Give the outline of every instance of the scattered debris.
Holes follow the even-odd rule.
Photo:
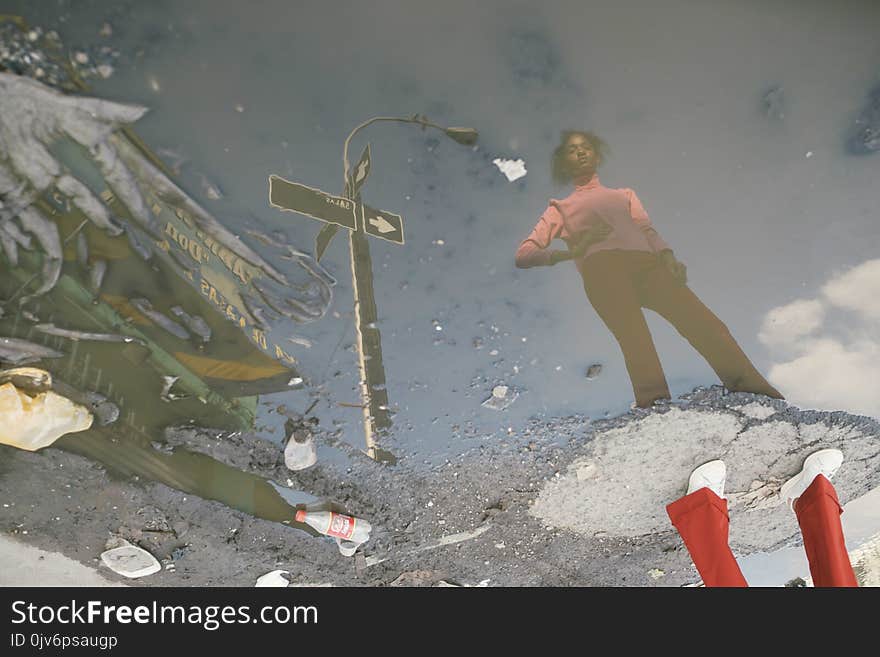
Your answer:
[[[587,380],[593,380],[598,377],[602,370],[602,364],[594,363],[587,368],[586,375]]]
[[[154,556],[145,550],[134,545],[130,544],[104,551],[101,555],[102,562],[113,571],[128,578],[138,578],[153,574],[161,570],[161,566]]]
[[[666,573],[662,569],[654,568],[647,573],[651,578],[655,580],[665,577]]]
[[[499,411],[506,409],[518,398],[518,392],[505,385],[496,385],[492,391],[492,395],[480,404],[484,407]]]
[[[32,396],[19,389],[11,382],[0,384],[0,415],[3,419],[3,423],[0,427],[0,443],[10,445],[28,451],[35,451],[52,444],[63,435],[85,430],[91,427],[93,418],[91,413],[85,408],[50,390],[37,393]]]
[[[797,577],[791,580],[790,580],[784,584],[784,587],[795,588],[800,588],[807,587],[807,583],[802,577]]]
[[[342,540],[338,543],[340,551],[346,556],[351,556],[355,551],[348,552],[350,544],[354,544],[355,548],[369,540],[372,527],[368,521],[358,518],[330,511],[308,511],[301,509],[296,512],[295,516],[296,522],[308,524],[320,533],[335,538]]]
[[[305,420],[301,417],[294,416],[288,419],[285,424],[285,429],[288,435],[288,441],[284,450],[284,461],[287,468],[293,471],[303,470],[317,463],[317,453],[313,433],[313,427],[317,422],[317,418],[312,418]]]
[[[507,178],[510,183],[528,174],[523,159],[512,160],[497,158],[492,161],[496,166]]]
[[[288,587],[290,584],[289,579],[284,575],[289,575],[289,571],[285,570],[274,570],[261,576],[256,580],[255,587]]]
[[[405,553],[406,555],[410,555],[469,540],[476,538],[492,528],[491,523],[486,523],[473,530],[458,533],[445,536],[437,540],[428,543]],[[388,557],[369,556],[366,560],[366,566],[372,566],[384,562]]]

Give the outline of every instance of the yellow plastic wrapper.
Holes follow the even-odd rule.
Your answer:
[[[9,445],[28,451],[35,451],[50,445],[63,435],[86,430],[92,426],[93,416],[87,409],[50,390],[31,395],[17,388],[10,382],[0,384],[0,443]]]

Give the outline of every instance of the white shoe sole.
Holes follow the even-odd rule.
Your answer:
[[[714,460],[703,464],[694,469],[689,477],[687,494],[690,494],[701,488],[708,488],[714,492],[723,499],[724,486],[726,481],[726,466],[722,460]],[[708,477],[703,473],[712,473],[716,473],[714,477]]]
[[[795,499],[799,497],[803,494],[818,474],[823,474],[826,478],[830,479],[839,468],[843,461],[843,455],[841,451],[837,449],[832,448],[821,450],[814,452],[807,456],[799,473],[794,476],[785,482],[780,489],[780,498],[793,510],[793,502],[792,495],[796,492]],[[816,471],[816,475],[812,476],[809,481],[804,481],[806,471],[817,461],[831,456],[833,454],[836,461],[839,457],[839,461],[834,467],[826,469],[821,468]]]

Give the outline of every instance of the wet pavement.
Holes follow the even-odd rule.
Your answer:
[[[876,71],[869,58],[878,10],[865,3],[846,15],[817,3],[788,14],[753,3],[719,3],[686,14],[640,6],[646,25],[662,25],[667,38],[657,44],[655,29],[619,40],[626,11],[603,5],[539,8],[500,2],[461,22],[453,5],[403,12],[391,5],[291,9],[277,0],[246,8],[234,3],[62,2],[48,6],[4,0],[0,13],[21,14],[44,35],[55,29],[94,96],[149,108],[132,128],[180,187],[257,256],[288,274],[302,304],[286,315],[277,311],[264,332],[228,330],[254,306],[235,281],[235,267],[214,253],[231,282],[205,288],[191,273],[189,291],[162,298],[167,282],[145,296],[168,317],[185,325],[173,306],[206,319],[218,344],[224,332],[236,359],[252,352],[250,367],[266,367],[265,388],[205,376],[223,355],[194,337],[186,351],[167,348],[175,340],[156,332],[144,336],[200,375],[171,389],[190,398],[163,402],[163,376],[187,376],[180,371],[159,372],[147,386],[83,365],[79,351],[58,370],[77,374],[68,383],[139,402],[135,418],[122,417],[138,436],[124,457],[112,455],[119,438],[64,439],[65,447],[105,463],[114,471],[146,477],[269,520],[289,519],[292,505],[319,500],[345,501],[332,487],[366,450],[347,230],[336,235],[319,264],[326,275],[305,269],[322,222],[270,206],[268,180],[271,174],[337,195],[343,195],[342,146],[348,131],[371,116],[425,114],[438,124],[475,127],[481,136],[473,147],[412,125],[371,125],[350,146],[351,161],[370,142],[372,163],[360,193],[365,204],[402,216],[404,244],[369,236],[377,318],[369,329],[381,345],[390,430],[376,441],[408,476],[425,476],[450,462],[511,469],[511,487],[528,479],[505,453],[518,450],[529,427],[544,424],[543,441],[566,448],[554,463],[579,477],[591,450],[572,449],[565,427],[612,419],[628,412],[633,394],[620,350],[587,301],[573,265],[518,271],[512,256],[551,198],[566,195],[549,180],[549,154],[562,128],[596,129],[611,145],[611,156],[599,174],[606,185],[636,188],[655,226],[687,265],[691,286],[725,323],[754,363],[796,408],[879,417],[880,405],[865,382],[878,379],[876,182],[880,161],[871,151]],[[536,503],[547,523],[570,532],[585,524],[622,542],[665,530],[656,513],[697,457],[711,457],[699,428],[685,427],[689,440],[675,441],[666,429],[643,438],[634,424],[621,435],[651,445],[635,462],[608,452],[634,480],[667,451],[683,461],[641,500],[655,522],[630,522],[614,510],[614,486],[568,493],[554,502],[551,483]],[[197,441],[176,445],[158,430],[175,420],[220,426],[216,409],[224,409],[233,431],[255,420],[256,434],[282,448],[287,412],[303,412],[317,400],[310,413],[319,421],[318,461],[334,471],[324,482],[277,475],[275,485],[238,462],[230,466],[199,452]],[[768,468],[741,473],[743,496],[794,469],[800,443],[803,418],[744,419],[735,413],[719,447],[757,423],[780,431],[755,438]],[[667,323],[646,313],[674,397],[718,382],[715,374]],[[122,258],[104,241],[94,251],[109,261],[104,302],[124,318],[141,282],[157,276],[128,246]],[[167,251],[158,255],[166,267],[184,267],[198,228],[180,219],[172,202],[160,218],[174,222]],[[608,497],[598,514],[563,522],[578,494]],[[853,437],[828,429],[826,439],[857,451],[870,448],[875,428]],[[878,483],[869,471],[845,485],[848,497],[860,495]],[[258,303],[284,298],[284,287],[267,276]],[[740,543],[750,550],[782,545],[789,532]],[[706,41],[718,10],[738,27]],[[524,160],[526,176],[508,176],[494,160]],[[830,19],[841,27],[817,43],[814,26]],[[64,326],[54,296],[42,321]],[[120,345],[91,346],[111,361]],[[16,333],[22,320],[6,315],[3,326]],[[493,441],[492,459],[472,446]],[[77,257],[71,242],[64,258],[70,268]],[[227,322],[230,304],[242,311]],[[60,224],[67,236],[79,223]]]

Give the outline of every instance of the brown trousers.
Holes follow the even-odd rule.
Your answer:
[[[619,343],[632,384],[637,405],[646,408],[655,400],[671,396],[642,308],[653,310],[670,322],[677,330],[706,360],[729,390],[758,393],[777,398],[783,397],[754,367],[721,320],[711,312],[687,286],[679,284],[655,254],[639,251],[607,250],[588,255],[581,266],[584,288],[593,307]]]

